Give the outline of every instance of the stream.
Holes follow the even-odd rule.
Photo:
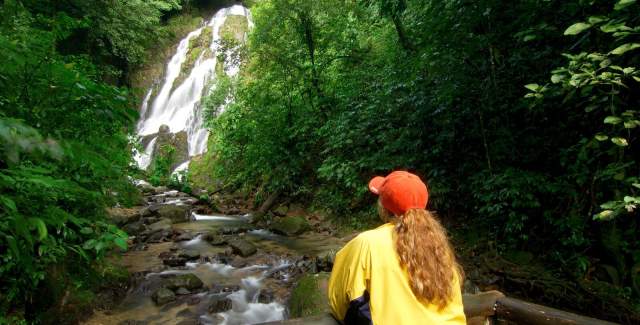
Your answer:
[[[287,300],[296,281],[301,275],[330,270],[330,266],[322,264],[322,257],[335,251],[345,243],[337,238],[311,231],[297,236],[281,235],[255,226],[250,215],[227,215],[210,213],[207,205],[183,193],[155,189],[146,196],[147,205],[128,210],[136,212],[123,226],[131,235],[129,251],[110,257],[114,262],[127,268],[131,276],[131,285],[123,300],[114,309],[97,312],[84,324],[250,324],[287,319]],[[175,211],[184,211],[186,220],[176,220]]]

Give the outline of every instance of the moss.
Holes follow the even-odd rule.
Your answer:
[[[291,318],[315,316],[328,313],[329,311],[328,300],[326,296],[326,284],[329,277],[329,273],[321,273],[313,275],[306,275],[301,278],[296,285],[291,294],[288,305],[290,316]]]
[[[276,221],[271,225],[270,229],[274,232],[290,236],[300,234],[304,232],[310,228],[308,221],[303,217],[299,216],[289,216],[280,219]]]
[[[190,177],[189,182],[192,189],[197,189],[206,190],[210,193],[218,189],[218,185],[214,180],[213,175],[214,163],[214,159],[209,152],[205,153],[205,154],[193,157],[189,165]]]
[[[212,27],[205,27],[202,31],[197,37],[193,38],[189,41],[188,48],[186,55],[186,59],[182,64],[180,73],[174,82],[172,87],[172,91],[181,84],[189,75],[193,69],[196,61],[203,53],[207,54],[207,51],[211,45],[212,37]]]
[[[225,20],[225,21],[221,27],[219,33],[220,37],[224,39],[234,39],[239,42],[243,42],[245,35],[248,30],[248,22],[245,16],[238,15],[229,15]]]

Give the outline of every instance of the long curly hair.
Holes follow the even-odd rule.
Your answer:
[[[406,268],[410,279],[410,287],[417,298],[434,304],[443,310],[454,296],[454,284],[456,280],[462,286],[464,274],[462,268],[457,262],[455,254],[447,236],[446,231],[433,213],[424,209],[410,209],[402,215],[394,216],[379,204],[379,211],[383,220],[395,222],[395,234],[396,250],[399,256],[401,265]]]

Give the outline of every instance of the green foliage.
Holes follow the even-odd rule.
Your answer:
[[[111,85],[128,65],[139,62],[142,49],[153,41],[162,13],[180,8],[178,1],[103,1],[98,4],[81,1],[9,1],[0,4],[0,108],[0,293],[0,314],[24,318],[30,323],[38,321],[38,314],[57,302],[54,297],[39,299],[45,285],[53,276],[51,270],[63,265],[74,265],[64,277],[74,279],[76,288],[89,280],[86,272],[112,248],[127,249],[127,234],[105,221],[105,206],[134,203],[137,192],[127,175],[132,174],[129,133],[138,116],[129,90]],[[44,305],[35,306],[40,300]]]
[[[638,56],[640,29],[640,17],[636,14],[639,8],[637,2],[624,0],[598,9],[583,22],[575,23],[565,30],[564,35],[586,35],[573,46],[571,53],[562,54],[567,60],[563,65],[553,70],[550,84],[531,90],[527,97],[536,98],[538,106],[551,103],[575,112],[584,120],[579,125],[583,138],[568,153],[569,157],[579,155],[571,168],[592,175],[590,180],[576,178],[580,182],[590,181],[592,204],[599,203],[600,212],[594,213],[595,207],[591,206],[589,211],[595,220],[602,222],[603,232],[596,237],[596,241],[606,253],[600,266],[608,275],[607,280],[639,295],[638,276],[634,271],[640,260],[640,247],[636,240],[638,233],[637,224],[638,208],[640,203],[638,159],[640,148],[637,143],[640,120],[639,99],[637,95],[640,90],[640,62]]]
[[[526,250],[574,276],[589,278],[596,264],[615,265],[620,290],[627,291],[636,283],[637,249],[638,159],[638,55],[638,3],[631,1],[516,1],[435,1],[397,0],[344,2],[336,1],[270,0],[252,6],[254,22],[241,75],[227,95],[227,90],[213,91],[207,100],[216,108],[229,97],[234,99],[222,115],[207,114],[212,137],[209,155],[215,158],[214,177],[237,187],[258,189],[267,193],[277,191],[328,210],[343,221],[369,211],[374,199],[364,186],[370,178],[399,168],[417,172],[429,182],[431,208],[452,222],[475,223],[487,229],[503,251]],[[623,249],[604,244],[603,226],[597,219],[615,218]],[[346,222],[362,227],[364,222]]]
[[[171,145],[167,144],[160,147],[155,155],[149,171],[149,181],[152,185],[156,186],[163,185],[168,185],[171,178],[172,167],[175,163],[175,158],[176,148]]]
[[[185,193],[192,194],[192,189],[190,183],[190,174],[189,170],[182,170],[172,174],[168,185],[169,187]]]

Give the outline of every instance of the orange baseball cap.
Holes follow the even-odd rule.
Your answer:
[[[384,177],[378,176],[371,179],[368,186],[371,192],[380,196],[382,206],[396,215],[402,215],[408,210],[414,208],[425,209],[428,201],[428,191],[426,185],[417,175],[404,171],[395,171]]]

